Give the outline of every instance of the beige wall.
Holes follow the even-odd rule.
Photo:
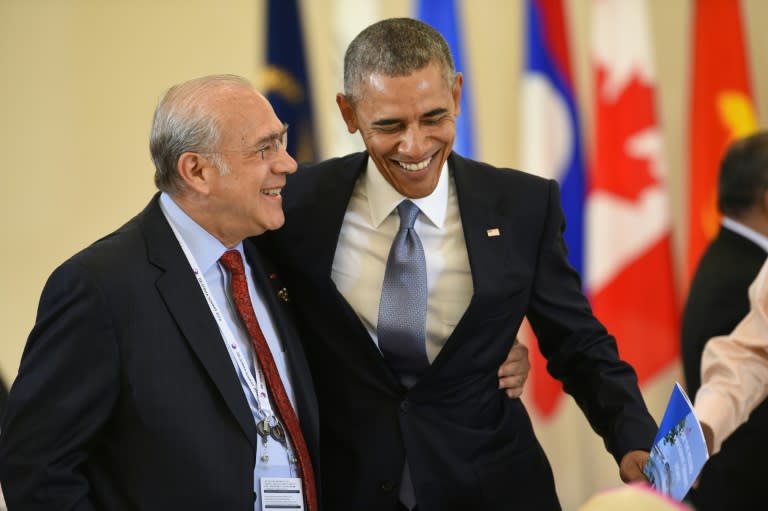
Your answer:
[[[0,370],[9,381],[14,377],[43,283],[55,266],[88,243],[116,228],[144,206],[154,190],[147,141],[152,110],[160,93],[173,83],[202,74],[229,72],[255,77],[262,59],[262,0],[0,0],[0,156],[4,165],[0,201],[0,236],[3,241],[0,264]],[[518,88],[522,38],[521,0],[465,0],[460,3],[466,19],[468,80],[473,89],[479,157],[494,164],[517,166]],[[685,164],[690,0],[650,0],[651,22],[659,81],[660,118],[663,123],[672,186],[677,248],[682,247],[682,209],[685,204]],[[324,154],[329,155],[337,139],[345,137],[335,109],[334,95],[339,83],[335,69],[340,57],[333,28],[338,21],[338,4],[360,4],[365,0],[302,0],[308,16],[305,20]],[[744,1],[755,91],[761,125],[768,123],[768,33],[759,22],[768,19],[768,1]],[[566,0],[571,25],[579,98],[588,114],[591,80],[587,59],[589,3],[585,0]],[[378,15],[408,15],[410,0],[386,1]]]

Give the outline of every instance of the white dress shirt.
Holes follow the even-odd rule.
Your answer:
[[[374,342],[378,344],[377,332],[378,310],[388,256],[392,242],[399,228],[399,216],[395,209],[405,197],[395,190],[384,178],[369,157],[367,168],[356,183],[343,221],[332,267],[332,278],[338,289],[364,324]],[[454,183],[446,161],[435,190],[427,197],[412,200],[421,210],[414,227],[423,245],[426,260],[428,293],[426,331],[426,350],[429,361],[433,362],[469,305],[473,292],[473,285],[464,235]]]
[[[736,220],[724,216],[721,221],[722,227],[726,228],[753,242],[762,248],[768,254],[768,237],[767,237],[742,223],[741,223]]]

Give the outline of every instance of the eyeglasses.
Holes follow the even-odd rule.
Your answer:
[[[279,154],[281,150],[287,150],[288,134],[288,124],[283,122],[283,129],[279,132],[270,136],[260,140],[253,148],[233,149],[221,149],[201,152],[212,154],[237,153],[250,154],[260,153],[262,160],[266,161],[275,159]]]

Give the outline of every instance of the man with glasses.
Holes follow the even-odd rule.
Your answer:
[[[287,175],[296,171],[296,162],[285,152],[287,129],[279,120],[267,100],[241,77],[209,76],[173,86],[161,99],[155,112],[150,147],[156,170],[154,179],[160,191],[143,211],[119,229],[78,253],[54,271],[43,290],[35,326],[29,337],[9,399],[0,437],[0,478],[10,509],[27,511],[61,509],[94,510],[196,510],[259,511],[270,499],[312,511],[318,510],[315,477],[318,449],[318,413],[310,374],[278,279],[249,238],[280,227],[284,220],[281,193]]]

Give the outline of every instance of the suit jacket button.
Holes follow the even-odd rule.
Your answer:
[[[392,492],[394,488],[394,484],[391,480],[386,480],[381,482],[379,487],[382,492],[384,493],[388,493]]]
[[[400,402],[400,410],[403,412],[408,412],[409,410],[410,404],[408,400],[404,400]]]

